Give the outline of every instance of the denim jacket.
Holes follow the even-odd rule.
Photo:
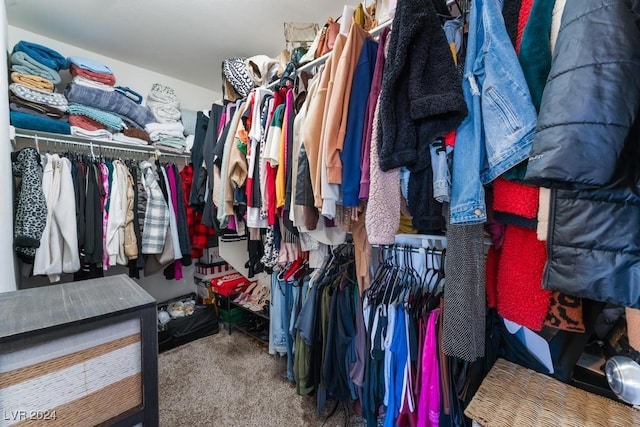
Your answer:
[[[463,90],[469,113],[457,132],[454,152],[450,216],[452,224],[473,224],[485,222],[487,217],[483,185],[489,183],[514,166],[527,159],[531,149],[536,123],[536,113],[526,81],[506,29],[502,14],[502,0],[474,0],[470,14],[470,27],[463,81]]]

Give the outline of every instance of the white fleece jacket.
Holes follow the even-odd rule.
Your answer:
[[[52,283],[59,281],[61,273],[74,273],[80,269],[77,234],[77,227],[75,219],[75,196],[70,161],[65,158],[61,158],[56,154],[52,155],[47,154],[43,177],[43,188],[48,210],[46,226],[41,239],[40,245],[35,254],[33,275],[47,275]]]
[[[106,248],[110,266],[115,266],[117,262],[118,249],[121,243],[119,237],[118,229],[124,225],[124,214],[122,210],[121,200],[120,171],[116,160],[113,164],[112,180],[111,182],[109,202],[108,217],[105,239]]]

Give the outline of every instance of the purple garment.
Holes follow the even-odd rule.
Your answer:
[[[113,113],[126,117],[142,127],[148,124],[157,121],[148,107],[139,105],[125,95],[115,91],[111,92],[79,85],[71,82],[64,91],[64,95],[68,99],[69,103],[76,103]]]
[[[168,181],[171,193],[171,208],[173,209],[176,219],[177,224],[178,212],[177,187],[176,182],[175,169],[172,167],[167,167],[166,169]],[[173,263],[174,267],[175,280],[180,280],[183,278],[182,267],[182,263],[177,260]],[[175,245],[179,245],[179,242],[174,242]]]
[[[382,79],[385,57],[385,42],[391,28],[386,27],[379,36],[379,41],[375,67],[366,109],[366,113],[364,121],[363,136],[361,152],[361,172],[359,198],[366,201],[369,197],[370,179],[370,151],[373,123],[374,113],[376,106],[382,87]]]

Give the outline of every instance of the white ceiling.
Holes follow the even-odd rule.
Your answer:
[[[227,57],[265,54],[275,58],[284,47],[283,22],[313,22],[324,23],[329,16],[338,17],[346,0],[63,0],[53,1],[31,0],[5,0],[8,24],[125,62],[145,68],[206,88],[219,91],[221,62]]]

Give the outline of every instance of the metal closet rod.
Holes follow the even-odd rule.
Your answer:
[[[116,150],[135,153],[139,153],[157,155],[164,157],[185,158],[185,159],[190,158],[190,154],[180,154],[168,152],[164,152],[154,147],[145,147],[143,146],[132,148],[124,143],[119,143],[115,141],[86,140],[86,141],[78,139],[65,139],[57,138],[46,135],[42,135],[36,132],[32,133],[24,133],[24,131],[16,131],[14,138],[22,138],[34,140],[38,146],[40,141],[70,145],[86,147],[90,149],[94,147],[110,150]]]
[[[309,62],[297,68],[296,73],[308,70],[325,63],[327,59],[328,59],[332,52],[328,52],[328,53]],[[369,34],[375,38],[382,32],[382,30],[388,27],[392,24],[393,20],[391,19],[370,30]],[[280,80],[277,80],[267,85],[267,89],[272,89],[277,86]]]
[[[444,249],[440,249],[432,247],[419,247],[408,245],[401,244],[383,245],[373,244],[372,247],[387,251],[407,252],[418,253],[432,253],[435,255],[442,255]]]

